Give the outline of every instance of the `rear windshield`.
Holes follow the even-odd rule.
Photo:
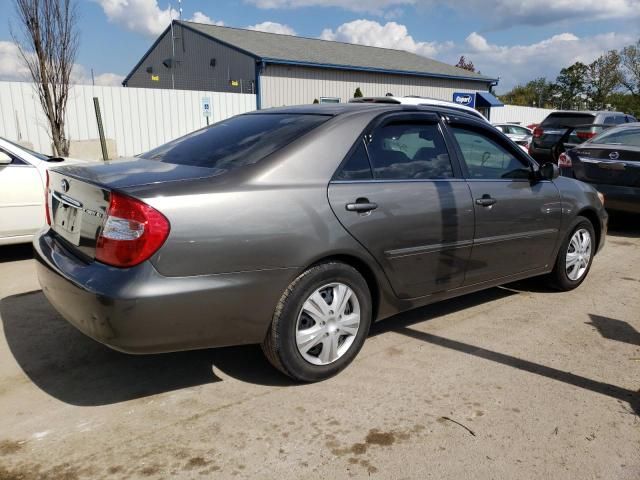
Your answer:
[[[588,141],[587,143],[604,144],[640,147],[640,127],[635,128],[628,128],[607,130]]]
[[[552,113],[541,124],[542,127],[570,127],[593,123],[595,117],[590,114],[560,113]]]
[[[331,116],[303,114],[249,114],[233,117],[187,135],[140,155],[141,158],[176,164],[212,168],[224,172],[255,163],[288,144],[328,120]]]

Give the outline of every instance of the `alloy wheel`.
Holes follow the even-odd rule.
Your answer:
[[[569,279],[573,281],[577,281],[584,276],[588,268],[591,258],[592,246],[591,235],[589,231],[583,227],[574,232],[569,242],[566,255],[566,272]]]

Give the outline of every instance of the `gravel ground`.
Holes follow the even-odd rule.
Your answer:
[[[83,336],[56,315],[39,290],[29,247],[0,247],[0,479],[239,478],[313,479],[318,478],[550,479],[640,479],[640,219],[618,219],[586,282],[576,292],[551,293],[535,280],[493,289],[406,313],[375,325],[360,355],[348,369],[334,379],[313,385],[294,385],[268,365],[257,346],[139,357],[116,353]]]

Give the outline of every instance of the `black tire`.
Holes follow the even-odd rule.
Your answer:
[[[323,380],[336,374],[349,365],[359,352],[369,332],[372,317],[371,296],[367,283],[360,273],[349,265],[338,262],[328,262],[310,268],[297,277],[286,289],[276,307],[270,328],[262,345],[263,352],[272,365],[285,374],[297,381],[312,382]],[[352,344],[344,354],[332,363],[325,365],[315,365],[304,359],[296,344],[296,333],[298,317],[305,301],[314,291],[331,282],[340,282],[351,288],[357,299],[360,309],[360,324]]]
[[[577,216],[574,220],[568,234],[564,240],[559,250],[553,270],[549,276],[550,285],[554,288],[561,291],[569,291],[578,287],[586,278],[591,268],[597,247],[595,232],[594,228],[590,220],[581,216]],[[591,254],[585,271],[577,280],[572,280],[567,273],[566,262],[566,257],[571,239],[576,232],[581,229],[585,229],[590,234],[591,240]]]

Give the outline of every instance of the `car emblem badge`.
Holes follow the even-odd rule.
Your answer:
[[[620,157],[619,152],[615,151],[609,154],[609,158],[612,160],[616,160]]]
[[[66,193],[69,189],[70,187],[69,182],[65,179],[64,178],[61,182],[61,187],[62,191]]]

